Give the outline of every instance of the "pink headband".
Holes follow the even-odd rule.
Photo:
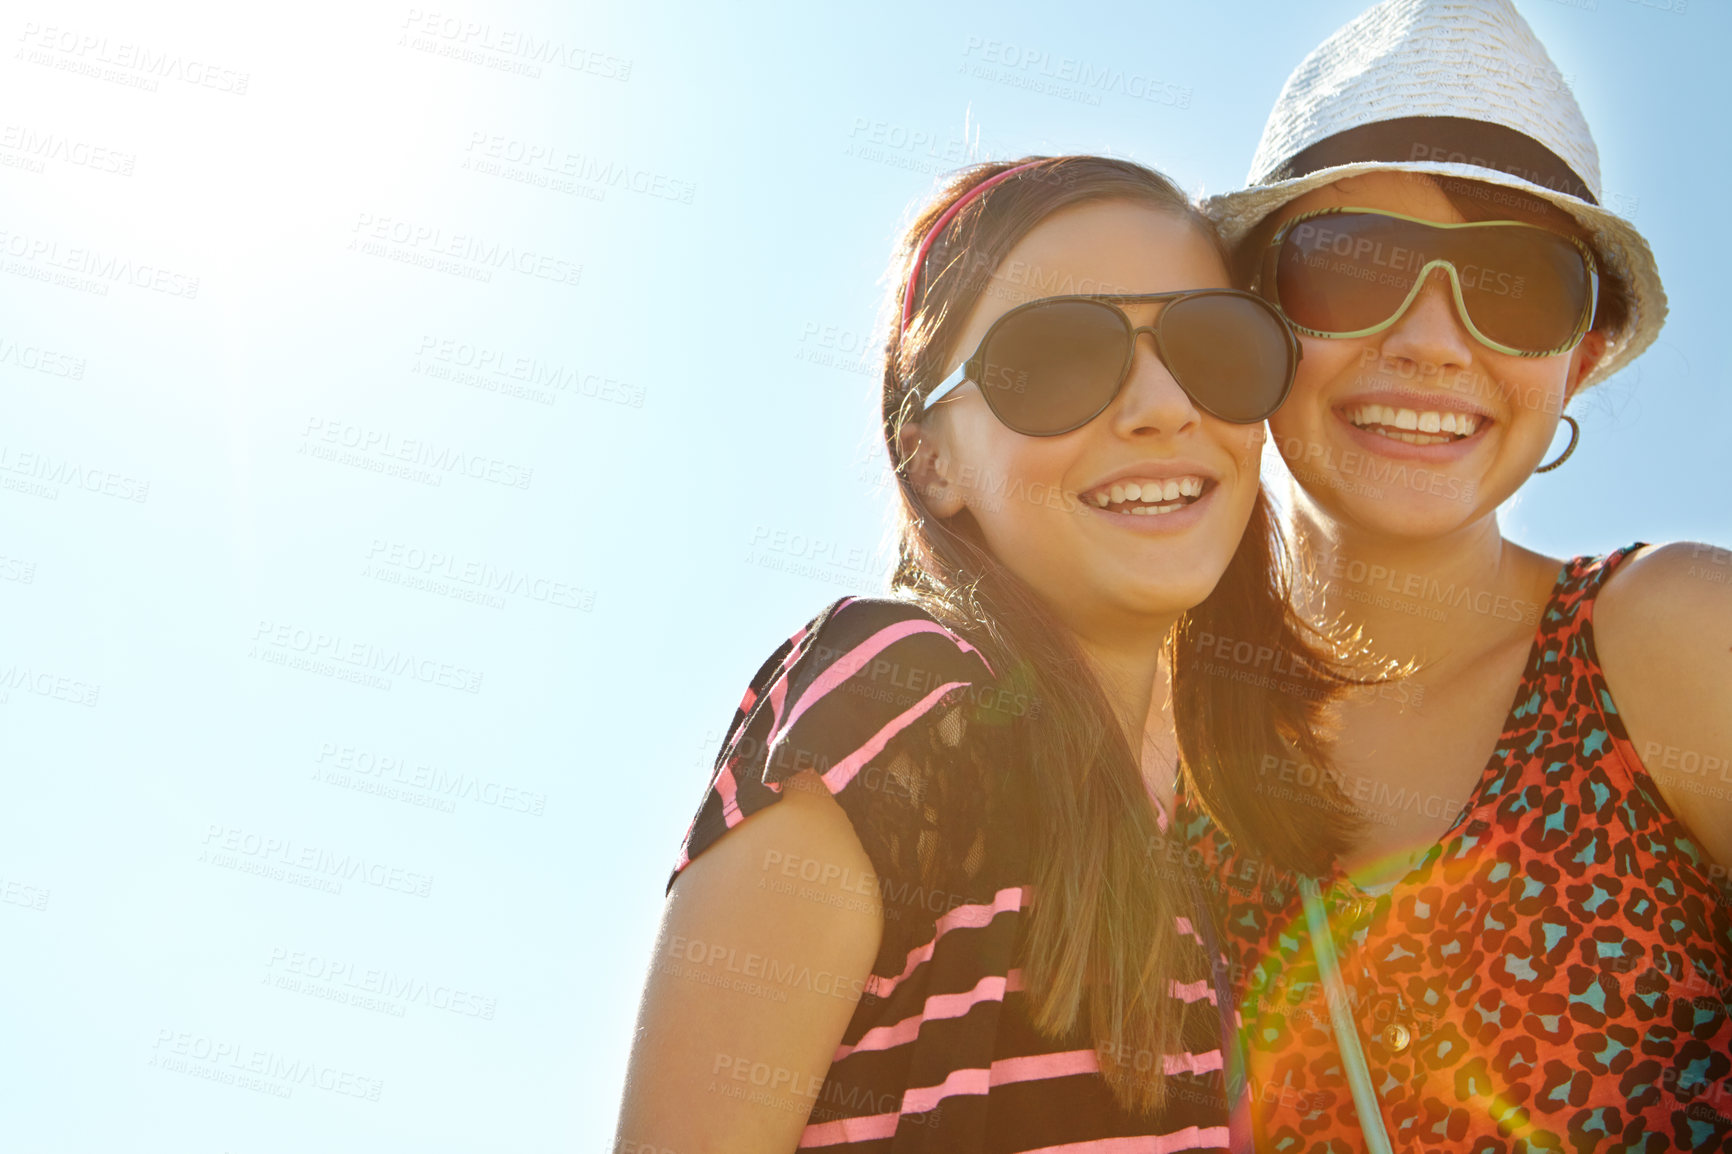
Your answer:
[[[912,315],[914,302],[925,260],[937,237],[964,206],[991,188],[1014,175],[1044,162],[1044,158],[1010,168],[974,186],[958,198],[937,220],[922,242],[916,254],[905,292],[900,331],[905,332]]]

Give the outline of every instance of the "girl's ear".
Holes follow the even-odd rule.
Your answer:
[[[939,430],[917,422],[906,422],[897,433],[904,474],[935,515],[946,519],[962,511],[965,505],[961,488],[952,482],[953,463],[942,451],[942,435]]]
[[[1565,405],[1571,401],[1580,387],[1582,381],[1603,359],[1608,343],[1606,335],[1596,330],[1589,330],[1571,354],[1570,374],[1566,384]]]

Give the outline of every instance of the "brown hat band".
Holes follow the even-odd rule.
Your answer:
[[[1534,138],[1503,125],[1468,118],[1418,116],[1379,121],[1344,130],[1307,147],[1252,184],[1274,184],[1337,166],[1360,163],[1463,163],[1500,171],[1597,206],[1598,202],[1581,178],[1557,155]]]

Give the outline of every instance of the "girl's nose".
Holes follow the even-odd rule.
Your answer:
[[[1123,436],[1172,435],[1191,427],[1200,420],[1200,413],[1159,355],[1154,330],[1148,326],[1135,330],[1132,367],[1113,408],[1114,428]]]
[[[1431,270],[1419,294],[1400,318],[1380,336],[1383,357],[1442,368],[1464,366],[1473,359],[1476,343],[1458,314],[1454,290],[1448,270],[1440,267]]]

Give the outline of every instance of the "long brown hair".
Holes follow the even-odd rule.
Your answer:
[[[1085,1012],[1105,1077],[1123,1107],[1146,1112],[1165,1104],[1164,1056],[1181,1050],[1181,1015],[1168,990],[1195,945],[1177,934],[1175,914],[1191,914],[1193,889],[1182,872],[1161,867],[1149,850],[1164,843],[1131,744],[1075,639],[1037,594],[993,557],[967,510],[945,520],[933,514],[907,473],[898,447],[900,428],[920,411],[913,385],[940,371],[994,271],[1011,248],[1038,223],[1061,208],[1089,201],[1131,201],[1182,217],[1210,238],[1214,232],[1170,180],[1131,162],[1095,157],[1054,157],[975,198],[947,226],[919,271],[910,267],[916,249],[942,213],[978,183],[1030,159],[972,167],[958,174],[912,221],[897,249],[882,387],[883,433],[898,475],[901,499],[898,553],[891,587],[975,642],[998,670],[1016,670],[1039,705],[1010,747],[1043,827],[1033,857],[1034,900],[1023,962],[1035,1027],[1054,1038],[1075,1029]],[[1268,757],[1298,758],[1322,768],[1321,709],[1350,682],[1327,640],[1300,621],[1290,606],[1287,555],[1261,489],[1242,541],[1214,592],[1180,619],[1165,644],[1186,791],[1240,844],[1277,869],[1321,873],[1351,842],[1354,818],[1327,774],[1314,773],[1319,805],[1300,820],[1256,779]],[[1210,668],[1222,637],[1255,653],[1280,654],[1282,669],[1273,677],[1261,660]],[[910,275],[919,275],[917,310],[901,332],[900,307]]]

